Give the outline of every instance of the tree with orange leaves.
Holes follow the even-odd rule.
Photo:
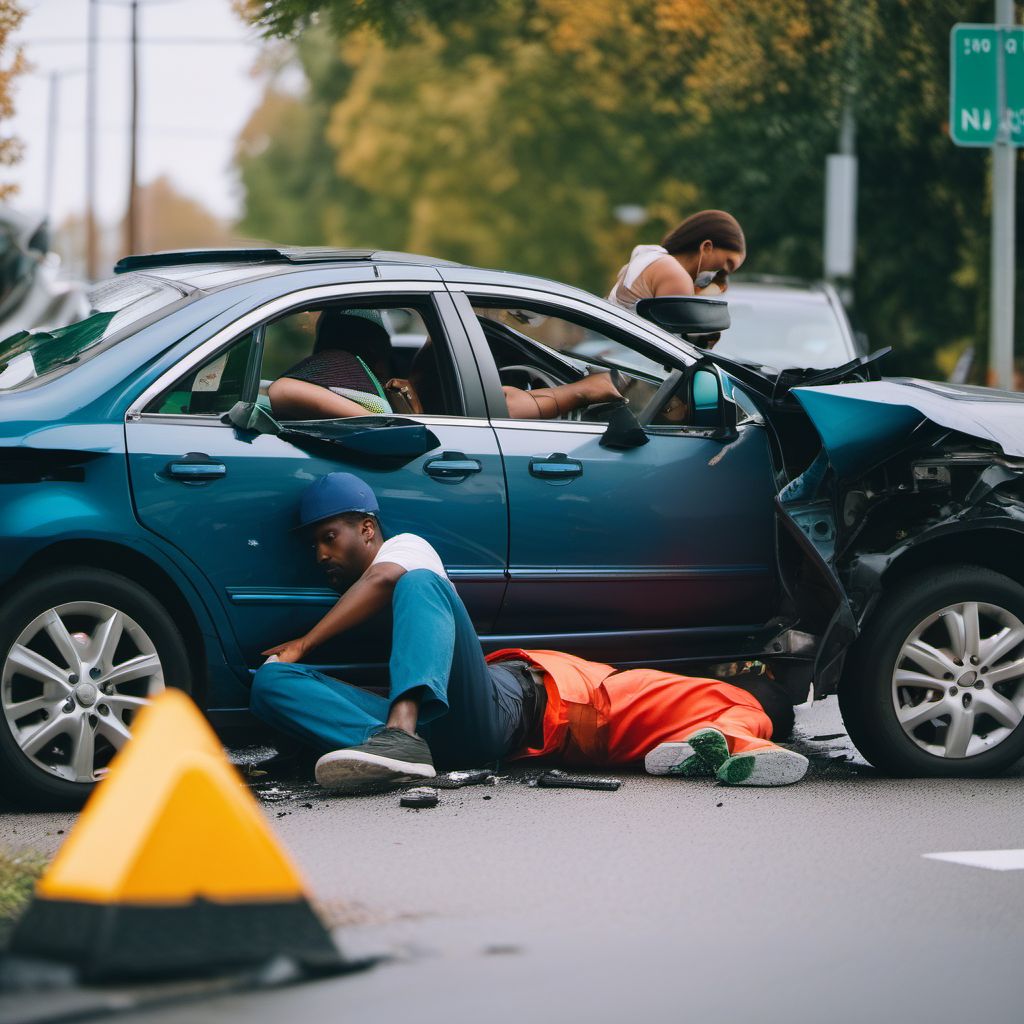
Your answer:
[[[311,122],[316,137],[309,147],[330,162],[304,166],[293,143],[246,157],[242,174],[249,195],[266,199],[265,213],[279,207],[272,182],[286,180],[304,217],[329,231],[329,241],[398,246],[557,277],[603,292],[634,241],[655,242],[666,227],[701,206],[725,208],[737,216],[747,232],[750,271],[815,278],[821,271],[825,155],[835,149],[844,104],[857,113],[861,195],[855,314],[875,345],[895,345],[888,371],[936,374],[935,353],[984,338],[987,259],[987,167],[983,153],[955,148],[948,139],[948,37],[954,22],[988,20],[990,0],[489,0],[236,0],[240,11],[269,35],[295,38],[300,52],[317,32],[331,39],[332,63],[308,65],[307,78],[333,83]],[[648,219],[637,227],[617,223],[613,211],[622,204],[643,207]],[[304,102],[292,96],[296,114],[280,128],[294,140]],[[320,206],[306,208],[301,182],[316,181]],[[250,203],[246,229],[259,235],[262,213]],[[290,217],[292,238],[306,230],[302,218]]]

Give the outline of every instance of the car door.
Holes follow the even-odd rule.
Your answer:
[[[507,553],[507,506],[502,464],[493,430],[485,416],[480,382],[464,331],[446,293],[423,281],[397,281],[308,289],[276,298],[199,344],[134,402],[126,426],[130,478],[137,514],[142,524],[172,543],[209,578],[222,599],[249,669],[259,664],[262,649],[306,632],[336,599],[314,561],[307,538],[292,531],[301,491],[321,475],[341,469],[365,478],[379,497],[384,533],[418,532],[436,547],[480,630],[492,628],[503,596]],[[433,413],[401,418],[369,416],[293,426],[282,434],[266,432],[268,404],[261,369],[274,360],[268,348],[268,333],[287,316],[299,324],[310,309],[336,302],[390,306],[405,303],[429,322],[430,335],[451,376],[445,384],[453,415]],[[380,631],[371,630],[337,640],[317,651],[317,663],[358,674],[360,665],[376,665],[385,654]],[[427,438],[416,455],[409,452],[408,434]],[[224,414],[237,403],[246,416],[227,423]],[[285,346],[274,372],[279,375],[289,355]]]
[[[578,419],[510,419],[500,391],[502,360],[515,359],[499,335],[485,333],[504,309],[522,332],[548,331],[546,348],[596,372],[613,363],[631,370],[630,401],[643,406],[668,377],[671,361],[625,325],[583,301],[524,289],[466,286],[464,295],[451,285],[458,306],[473,340],[492,406],[493,422],[505,466],[509,498],[509,585],[497,626],[500,636],[620,660],[670,663],[684,648],[718,650],[772,615],[776,591],[773,485],[765,430],[757,421],[740,422],[727,438],[703,425],[651,428],[646,443],[622,449],[603,444],[608,422],[588,422],[584,411]],[[706,420],[707,386],[720,387],[715,372],[703,370],[690,394],[696,424]],[[676,373],[691,360],[680,352],[675,355]]]

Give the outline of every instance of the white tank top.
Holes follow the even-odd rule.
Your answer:
[[[652,297],[654,291],[638,280],[645,270],[659,259],[670,254],[662,245],[638,245],[632,250],[628,263],[621,268],[615,283],[608,296],[608,301],[630,311],[634,311],[637,303],[640,299]]]

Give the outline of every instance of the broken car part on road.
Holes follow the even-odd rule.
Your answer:
[[[557,769],[551,769],[538,775],[536,781],[537,785],[542,788],[564,788],[609,791],[617,791],[621,785],[621,780],[609,778],[598,778],[573,776]]]

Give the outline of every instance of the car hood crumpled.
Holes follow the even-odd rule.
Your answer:
[[[811,387],[796,387],[792,391],[815,426],[834,469],[842,477],[850,477],[885,455],[885,447],[897,444],[925,421],[995,444],[1010,458],[1024,458],[1024,394],[979,387],[949,385],[912,379],[895,379]]]

